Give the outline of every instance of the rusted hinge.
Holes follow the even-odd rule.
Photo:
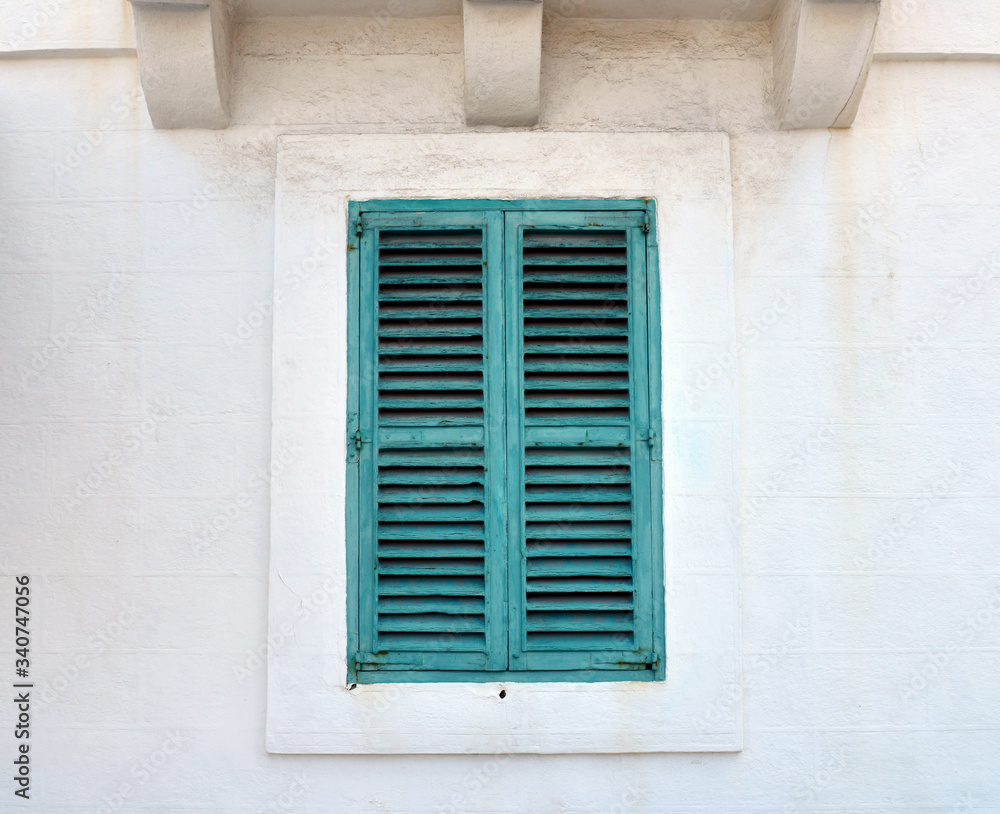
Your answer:
[[[632,656],[627,656],[619,660],[623,663],[641,665],[655,665],[659,658],[654,654],[636,654]]]

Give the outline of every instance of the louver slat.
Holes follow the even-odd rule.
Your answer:
[[[634,372],[646,357],[635,348],[645,341],[644,312],[633,312],[633,300],[646,294],[633,291],[637,227],[593,228],[594,216],[582,219],[579,228],[563,224],[556,228],[525,215],[507,222],[508,263],[515,243],[520,335],[516,350],[521,370],[516,394],[522,438],[520,463],[511,465],[511,478],[519,478],[523,497],[520,507],[521,546],[512,559],[511,570],[520,574],[512,601],[512,660],[528,670],[633,669],[652,659],[649,597],[642,597],[637,569],[650,567],[637,525],[647,503],[638,471],[649,464],[633,442],[647,414],[635,406],[646,395],[641,382],[637,391]]]
[[[492,612],[497,574],[491,574],[490,468],[488,443],[489,406],[486,263],[489,249],[487,223],[480,217],[467,227],[428,228],[428,217],[409,223],[381,223],[362,237],[363,260],[372,266],[369,304],[362,298],[361,309],[369,309],[368,327],[372,349],[368,382],[362,381],[362,413],[367,392],[374,431],[370,449],[369,538],[361,547],[362,617],[361,653],[375,653],[377,662],[368,669],[496,669],[497,621]]]

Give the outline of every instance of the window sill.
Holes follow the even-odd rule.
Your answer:
[[[534,683],[555,683],[586,682],[590,683],[630,681],[635,682],[656,681],[654,670],[623,670],[617,671],[601,671],[596,678],[594,671],[524,671],[482,672],[474,673],[458,671],[404,670],[358,671],[358,684],[417,683],[458,683],[489,682],[529,684]]]

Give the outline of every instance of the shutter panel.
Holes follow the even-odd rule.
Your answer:
[[[502,279],[490,283],[486,270],[493,254],[498,273],[502,262],[502,214],[456,213],[365,214],[361,239],[360,340],[359,602],[360,638],[356,663],[358,670],[503,670],[507,661],[504,598],[506,580],[503,543],[504,455],[502,410],[490,410],[492,388],[503,387],[503,313],[487,313],[491,285],[496,287],[494,299],[502,297]]]
[[[650,492],[650,426],[646,302],[644,213],[507,212],[506,240],[508,312],[514,315],[508,341],[508,478],[511,494],[509,570],[511,670],[650,670],[656,662],[653,629],[652,527]]]

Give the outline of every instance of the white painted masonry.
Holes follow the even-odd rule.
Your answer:
[[[0,5],[0,597],[13,597],[13,574],[33,575],[33,799],[25,806],[0,778],[0,811],[54,812],[545,812],[935,814],[1000,812],[1000,325],[1000,18],[993,0],[883,0],[868,82],[851,130],[777,130],[769,3],[713,3],[708,19],[611,19],[589,16],[612,2],[586,0],[575,14],[548,0],[542,35],[538,133],[569,146],[584,132],[596,138],[716,138],[729,144],[734,320],[706,326],[703,302],[730,297],[723,275],[664,286],[666,416],[696,423],[738,404],[739,557],[742,676],[704,710],[710,724],[741,711],[742,750],[716,753],[307,755],[268,753],[269,681],[292,693],[295,680],[267,669],[273,481],[299,484],[313,472],[315,495],[337,489],[323,451],[343,444],[337,431],[296,444],[272,444],[272,399],[318,366],[328,386],[301,409],[320,413],[339,398],[335,363],[308,354],[272,368],[276,259],[285,258],[277,158],[293,145],[343,144],[353,154],[390,137],[467,136],[461,3],[432,0],[438,16],[391,16],[376,2],[353,2],[354,17],[281,17],[270,0],[243,0],[234,29],[229,128],[155,130],[141,88],[131,9],[125,0],[11,0]],[[730,566],[732,533],[713,497],[693,495],[672,538],[675,573],[710,576]],[[284,293],[328,343],[342,327],[329,304],[340,283],[329,264]],[[333,618],[332,600],[303,595],[303,633],[271,646],[283,655],[307,652],[316,645],[314,621]],[[660,256],[702,275],[683,249],[698,237],[691,222],[660,224]],[[303,512],[302,557],[342,509],[332,504],[323,518]],[[604,178],[615,164],[594,155],[565,184]],[[664,173],[673,151],[650,150],[634,172]],[[692,469],[713,459],[707,444],[682,446]],[[12,725],[0,730],[0,762],[13,760]],[[12,626],[3,625],[0,652],[12,656]],[[331,4],[297,0],[284,8],[315,11]],[[335,222],[338,190],[330,189],[326,213]],[[401,174],[424,165],[398,153]]]

